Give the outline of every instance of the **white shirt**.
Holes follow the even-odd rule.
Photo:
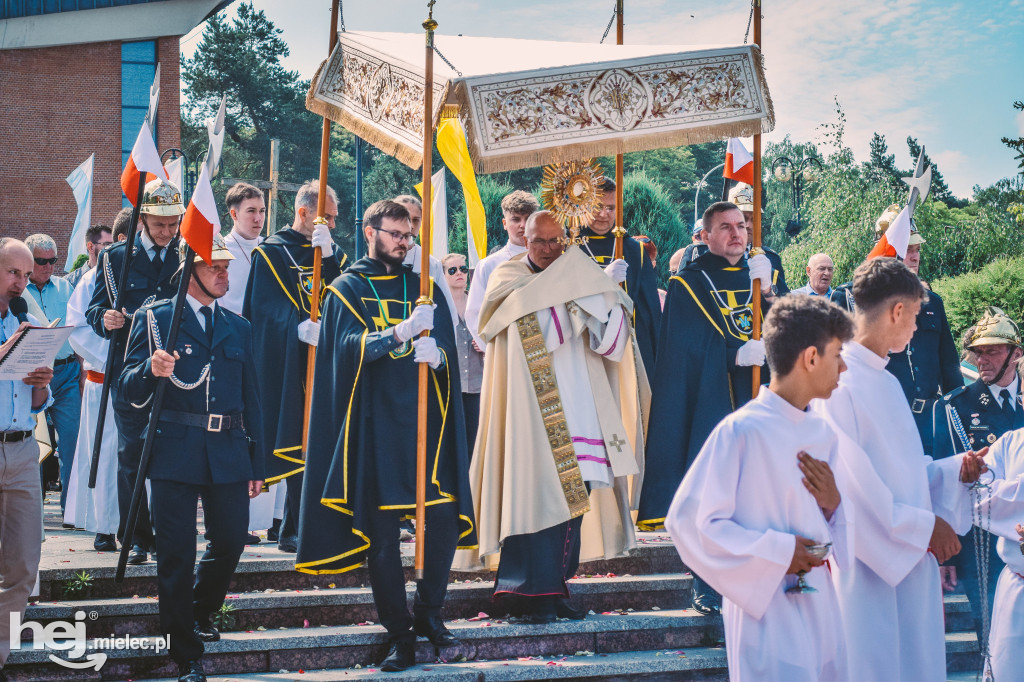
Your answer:
[[[1008,391],[1011,398],[1011,407],[1015,410],[1017,409],[1016,398],[1018,391],[1018,386],[1019,380],[1015,374],[1012,382],[1008,385],[1004,387],[996,384],[989,384],[988,387],[1000,407],[1003,407],[1003,400],[1000,394],[1005,390]]]
[[[148,256],[151,262],[154,260],[156,253],[156,244],[149,236],[146,230],[142,229],[140,233],[140,237],[142,245]],[[168,248],[166,247],[160,247],[160,253],[161,261],[165,262],[168,256]]]
[[[208,305],[201,303],[190,295],[186,294],[186,299],[197,318],[200,326],[205,333],[206,329],[205,324],[206,320],[205,316],[201,311],[201,307],[209,307],[214,314],[216,313],[217,300]]]
[[[486,345],[479,334],[479,315],[485,295],[489,276],[499,265],[509,260],[513,257],[527,251],[526,246],[518,246],[508,242],[504,247],[480,261],[474,271],[470,284],[465,314],[466,325],[480,349],[485,349]]]
[[[246,289],[251,267],[253,250],[264,240],[259,236],[255,239],[247,239],[233,229],[225,238],[226,248],[235,259],[228,262],[229,291],[217,301],[228,310],[238,314],[242,313]]]

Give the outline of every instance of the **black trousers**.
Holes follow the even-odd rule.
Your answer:
[[[372,591],[380,622],[387,630],[392,640],[409,632],[414,622],[407,605],[404,571],[402,565],[399,536],[400,517],[407,511],[378,509],[367,515],[367,526],[365,530],[370,542],[367,559]],[[413,612],[416,617],[439,615],[446,596],[450,571],[458,539],[458,520],[456,503],[443,503],[426,507],[426,544],[424,555],[424,578],[417,581]],[[417,529],[419,542],[424,536],[423,529]]]
[[[574,576],[579,566],[581,516],[535,533],[510,536],[503,541],[493,599],[515,610],[519,606],[529,609],[530,602],[536,599],[569,598],[569,593],[566,581]]]
[[[301,495],[303,484],[303,473],[292,474],[287,479],[286,495],[282,521],[279,531],[279,541],[286,540],[297,544],[298,534],[298,521],[300,517]]]
[[[464,392],[462,395],[465,417],[467,437],[467,445],[470,455],[473,455],[475,444],[479,423],[479,415],[481,399],[481,393],[468,393]]]
[[[117,483],[118,503],[120,519],[117,534],[118,541],[123,542],[135,482],[138,475],[141,457],[145,439],[144,434],[150,415],[149,410],[139,410],[123,404],[115,397],[113,401],[115,422],[118,433],[118,462]],[[148,549],[152,548],[154,536],[150,517],[148,500],[145,493],[142,497],[132,543]]]
[[[152,512],[156,522],[158,590],[161,631],[170,635],[170,656],[179,663],[200,658],[204,650],[202,642],[195,637],[193,630],[195,621],[219,610],[224,601],[231,579],[244,548],[248,532],[249,499],[247,481],[228,484],[206,486],[162,480],[151,480]],[[208,546],[195,570],[197,522],[197,502],[202,499]]]

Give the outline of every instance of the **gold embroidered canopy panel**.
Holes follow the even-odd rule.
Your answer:
[[[604,155],[692,144],[771,131],[775,119],[757,46],[683,48],[679,46],[605,45],[436,35],[434,43],[451,65],[434,55],[434,125],[445,103],[456,105],[468,137],[470,155],[477,173],[491,173]],[[307,108],[334,121],[412,167],[421,164],[424,80],[424,38],[422,34],[341,32],[335,52],[321,65],[307,96]]]

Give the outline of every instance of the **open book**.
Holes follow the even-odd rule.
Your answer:
[[[59,319],[45,327],[38,327],[23,323],[18,329],[0,348],[0,380],[22,380],[31,372],[40,367],[52,366],[56,355],[72,333],[74,326],[57,327]]]

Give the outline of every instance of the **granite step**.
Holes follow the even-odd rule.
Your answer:
[[[622,612],[589,616],[585,621],[562,621],[542,626],[517,624],[501,619],[460,620],[449,622],[449,627],[462,642],[460,646],[444,649],[441,653],[445,660],[489,660],[543,656],[565,656],[585,651],[597,654],[716,646],[722,638],[721,619],[705,617],[691,610],[674,610]],[[224,633],[221,641],[207,645],[203,661],[208,673],[225,675],[307,669],[311,670],[366,667],[380,661],[386,653],[387,636],[383,627],[374,624],[311,628],[286,628]],[[47,650],[13,650],[5,670],[14,682],[46,682],[65,679],[96,680],[137,680],[172,676],[177,671],[166,654],[149,650],[97,650],[91,638],[86,653],[106,653],[108,658],[100,670],[71,671],[49,660]],[[432,665],[438,660],[436,650],[425,639],[417,643],[417,662]]]
[[[117,553],[92,551],[90,541],[83,533],[65,533],[47,538],[45,545],[47,558],[41,563],[39,601],[61,600],[66,594],[66,583],[82,571],[88,572],[92,583],[85,596],[91,599],[156,596],[157,592],[155,560],[139,566],[128,566],[122,583],[114,582]],[[333,583],[337,587],[360,587],[368,584],[368,570],[365,566],[336,575],[312,575],[294,571],[295,555],[278,551],[276,544],[265,543],[246,548],[233,577],[230,592],[247,592],[273,590],[326,588]],[[684,572],[684,566],[667,536],[662,533],[642,533],[637,548],[631,556],[585,563],[580,566],[579,574],[645,575]],[[450,578],[452,582],[478,579],[493,580],[494,573],[452,571]],[[414,543],[403,543],[403,563],[408,581],[414,578],[413,557]],[[206,546],[201,537],[197,541],[197,550],[200,556]]]
[[[443,660],[457,663],[455,667],[439,660],[437,651],[424,640],[417,642],[417,667],[406,679],[420,679],[419,675],[458,675],[447,679],[488,680],[579,679],[573,665],[589,666],[591,679],[725,679],[725,653],[718,645],[722,636],[720,618],[705,617],[687,609],[593,615],[582,621],[561,621],[545,626],[517,625],[501,619],[461,620],[448,624],[463,644],[440,651]],[[386,652],[386,632],[378,624],[314,628],[284,628],[242,633],[225,633],[221,641],[207,645],[204,661],[207,672],[218,679],[313,680],[359,679],[377,672],[373,669]],[[172,677],[176,672],[167,655],[143,650],[104,650],[108,658],[100,670],[71,671],[48,660],[46,651],[12,651],[6,670],[13,682],[50,682],[58,680],[141,680]],[[946,636],[947,667],[951,674],[979,669],[978,643],[972,633],[951,633]],[[638,661],[670,656],[690,658],[688,664],[668,660],[658,662],[661,666],[688,665],[685,671],[638,666],[618,671],[620,677],[608,677],[596,667],[604,654],[625,654],[631,651]],[[91,640],[87,653],[96,651]],[[306,677],[314,670],[319,677]]]
[[[610,682],[641,680],[650,682],[703,680],[728,681],[725,650],[721,648],[694,648],[681,650],[658,650],[603,654],[586,653],[549,657],[542,656],[486,661],[470,661],[418,666],[405,672],[387,674],[385,679],[391,682],[522,682],[532,680],[600,680]],[[363,668],[290,671],[209,676],[210,682],[327,682],[371,680],[382,680],[382,674],[375,666]],[[174,682],[175,678],[169,678],[160,682]]]
[[[270,590],[246,593],[229,593],[226,603],[232,607],[233,629],[240,631],[283,627],[298,628],[355,624],[378,619],[369,587],[331,587],[322,589]],[[671,573],[634,576],[579,577],[570,581],[573,607],[598,613],[623,608],[638,610],[685,608],[689,606],[691,578],[688,574]],[[25,619],[45,624],[55,621],[73,621],[76,611],[85,611],[88,617],[87,636],[104,636],[110,633],[138,636],[150,635],[159,631],[158,602],[155,597],[138,597],[45,602],[34,603],[26,610]],[[494,583],[477,578],[451,584],[442,616],[447,620],[475,617],[482,613],[500,615],[491,599]],[[410,583],[407,588],[410,605],[415,587]]]

